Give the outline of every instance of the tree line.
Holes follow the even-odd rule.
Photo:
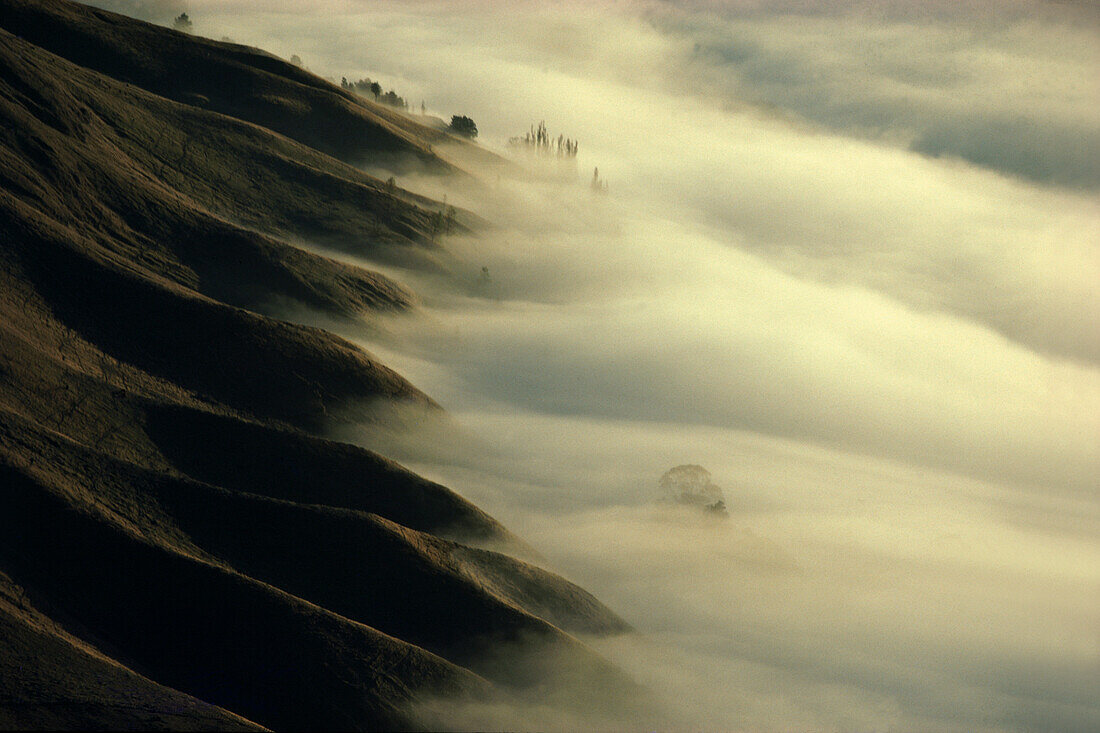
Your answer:
[[[578,142],[559,133],[556,139],[551,137],[543,120],[537,126],[532,125],[530,130],[521,137],[517,136],[509,139],[508,144],[513,147],[522,147],[539,155],[548,157],[553,156],[566,159],[571,159],[576,157],[578,149]]]
[[[375,101],[397,108],[408,110],[409,106],[406,100],[391,89],[383,94],[382,87],[379,83],[368,78],[364,78],[357,81],[350,81],[345,77],[341,77],[341,88],[363,96],[372,95]]]

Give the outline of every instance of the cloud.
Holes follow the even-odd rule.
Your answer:
[[[499,144],[544,117],[554,131],[581,139],[581,165],[600,165],[618,191],[656,206],[693,206],[694,218],[722,230],[731,243],[766,255],[798,274],[878,289],[914,308],[945,308],[964,318],[977,319],[1029,347],[1086,362],[1100,357],[1096,280],[1100,272],[1095,197],[1034,188],[956,165],[925,161],[881,140],[871,144],[794,127],[747,108],[732,113],[715,104],[704,83],[698,96],[670,96],[664,81],[680,70],[691,43],[658,31],[651,20],[589,8],[575,14],[533,4],[501,17],[484,5],[382,5],[380,10],[335,23],[328,15],[294,17],[295,35],[282,32],[290,21],[282,14],[211,16],[233,36],[302,56],[313,69],[335,76],[372,76],[447,117],[454,112],[472,115],[487,142]],[[824,66],[820,59],[798,59],[798,53],[841,58],[844,68],[864,68],[889,51],[893,60],[936,75],[928,47],[948,43],[955,54],[941,64],[972,80],[993,108],[1029,110],[1040,105],[1031,98],[1047,87],[1083,89],[1062,117],[1096,130],[1095,104],[1079,80],[1100,63],[1075,62],[1067,69],[1052,48],[1076,59],[1084,41],[1073,31],[1060,44],[1056,26],[1046,27],[1026,46],[1015,27],[1000,30],[996,44],[1013,47],[1037,73],[1023,76],[979,40],[968,46],[969,29],[949,33],[941,24],[885,30],[834,17],[791,31],[789,18],[767,16],[748,29],[803,76]],[[1007,137],[987,134],[1004,115],[975,124],[931,105],[923,138],[895,124],[902,143],[952,155],[945,135],[984,149]],[[1061,148],[1043,164],[1065,171],[1088,162],[1093,146],[1072,133],[1060,137],[1060,116],[1019,124],[1044,130],[1034,144]],[[697,88],[704,77],[737,78],[722,64],[691,69],[685,88]],[[983,106],[980,96],[935,94],[963,110]],[[893,120],[893,102],[871,95],[863,105]],[[829,76],[802,80],[807,88],[821,91],[836,81]],[[737,19],[708,32],[731,34],[747,21]],[[440,76],[440,55],[446,55],[447,81]],[[431,16],[432,23],[419,23],[417,11]],[[1012,155],[1031,155],[1008,143]]]
[[[449,246],[476,270],[487,266],[498,300],[469,297],[440,302],[431,322],[392,326],[404,340],[399,346],[432,363],[445,363],[454,382],[449,390],[545,413],[726,427],[823,442],[874,455],[888,455],[975,475],[1079,492],[1093,489],[1100,461],[1095,441],[1100,388],[1095,367],[1051,357],[999,333],[989,321],[1018,317],[1004,306],[1034,287],[1017,275],[977,296],[949,270],[972,257],[972,267],[1019,273],[1035,269],[1033,244],[1006,225],[970,253],[951,253],[952,237],[934,228],[924,236],[930,245],[886,257],[840,250],[828,258],[838,272],[826,277],[817,261],[801,264],[797,239],[798,223],[775,225],[779,254],[758,243],[733,246],[720,231],[695,224],[690,200],[677,221],[658,219],[631,200],[593,201],[584,187],[547,186],[539,197],[529,183],[522,199],[481,205],[518,213],[516,222],[502,221],[502,231]],[[1035,292],[1050,314],[1041,332],[1047,336],[1074,317],[1073,306]],[[926,177],[906,187],[922,197],[913,208],[935,206],[935,191],[920,191],[939,182],[934,166],[920,161],[914,171]],[[1048,250],[1044,265],[1052,293],[1076,277]],[[859,191],[852,193],[853,206],[893,206],[904,197]],[[915,289],[906,270],[917,267],[944,269],[921,277]],[[853,216],[844,233],[856,237],[863,223]],[[957,302],[937,304],[932,285]],[[832,151],[825,147],[805,157],[827,160]],[[956,308],[980,311],[972,320],[954,313]],[[1008,214],[1008,202],[981,201]],[[1005,237],[1020,237],[1022,248],[1014,251]],[[893,227],[900,213],[881,215]],[[1078,285],[1089,299],[1091,282]],[[919,309],[909,300],[926,298]]]
[[[770,106],[837,131],[904,144],[923,154],[955,157],[1015,176],[1093,190],[1100,186],[1100,120],[1094,112],[1100,97],[1093,75],[1100,59],[1096,14],[1058,4],[996,3],[977,2],[942,4],[794,3],[784,12],[761,12],[759,7],[728,6],[703,8],[662,3],[650,16],[658,29],[692,42],[691,51],[672,68],[667,83],[686,82],[732,103],[750,102]]]
[[[543,552],[552,566],[594,591],[644,633],[644,638],[589,642],[679,710],[681,727],[762,730],[880,728],[939,730],[1088,729],[1100,717],[1088,687],[1096,661],[1095,616],[1090,590],[1098,584],[1095,537],[1035,530],[1005,506],[1012,493],[1000,485],[748,433],[678,425],[547,417],[513,411],[501,413],[458,412],[458,417],[500,451],[467,455],[468,465],[426,462],[416,468],[457,488],[496,513]],[[726,522],[656,502],[662,469],[688,459],[706,464],[723,487],[732,515]],[[1094,532],[1098,515],[1088,498],[1058,509],[1085,517]],[[644,716],[628,727],[648,727]],[[1040,500],[1047,512],[1059,504]]]
[[[1072,10],[1021,3],[994,17],[987,4],[823,4],[627,3],[610,6],[538,4],[341,2],[312,6],[195,3],[196,23],[304,61],[322,75],[375,78],[441,115],[473,116],[485,144],[506,152],[505,141],[537,121],[580,141],[577,169],[549,168],[525,181],[487,173],[484,193],[411,177],[399,183],[474,209],[496,225],[476,238],[446,241],[458,263],[450,281],[394,271],[425,298],[420,316],[393,320],[368,347],[445,405],[478,440],[451,447],[357,435],[461,491],[536,545],[551,563],[627,616],[647,639],[603,643],[601,650],[674,700],[697,728],[1090,730],[1100,717],[1088,686],[1100,660],[1097,616],[1100,447],[1100,219],[1094,195],[1096,130],[1094,41]],[[702,463],[725,490],[732,517],[718,524],[656,504],[658,476],[680,463]],[[610,183],[608,196],[592,196],[586,185],[595,165]],[[505,707],[472,719],[499,721],[525,713]]]

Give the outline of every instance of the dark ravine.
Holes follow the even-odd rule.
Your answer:
[[[189,36],[62,0],[0,0],[0,729],[416,729],[418,699],[497,700],[538,692],[559,699],[630,699],[634,684],[572,635],[626,633],[628,625],[591,595],[559,576],[484,547],[523,549],[522,541],[461,496],[369,450],[323,438],[334,425],[386,420],[393,410],[441,413],[429,396],[355,345],[329,332],[280,320],[270,304],[295,303],[334,318],[359,319],[416,308],[416,294],[386,276],[301,250],[292,243],[304,237],[375,262],[433,268],[447,254],[429,227],[438,203],[388,186],[353,166],[382,159],[440,175],[467,176],[433,150],[450,136],[352,95],[263,51]]]

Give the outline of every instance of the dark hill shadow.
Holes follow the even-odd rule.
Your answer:
[[[212,401],[317,430],[330,418],[339,417],[350,399],[388,398],[431,404],[427,397],[394,372],[367,357],[360,349],[327,332],[277,321],[181,291],[96,260],[70,248],[39,240],[23,259],[27,274],[61,321],[117,359],[181,385]]]

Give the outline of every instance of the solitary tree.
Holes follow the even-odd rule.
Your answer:
[[[454,132],[469,138],[476,138],[478,134],[476,123],[470,118],[465,116],[453,115],[450,124],[450,129]]]
[[[192,22],[186,13],[183,13],[174,19],[173,27],[177,30],[188,33],[192,32],[193,26]]]
[[[598,167],[594,168],[594,172],[590,187],[594,192],[602,194],[607,193],[608,189],[608,185],[607,181],[600,178]]]

